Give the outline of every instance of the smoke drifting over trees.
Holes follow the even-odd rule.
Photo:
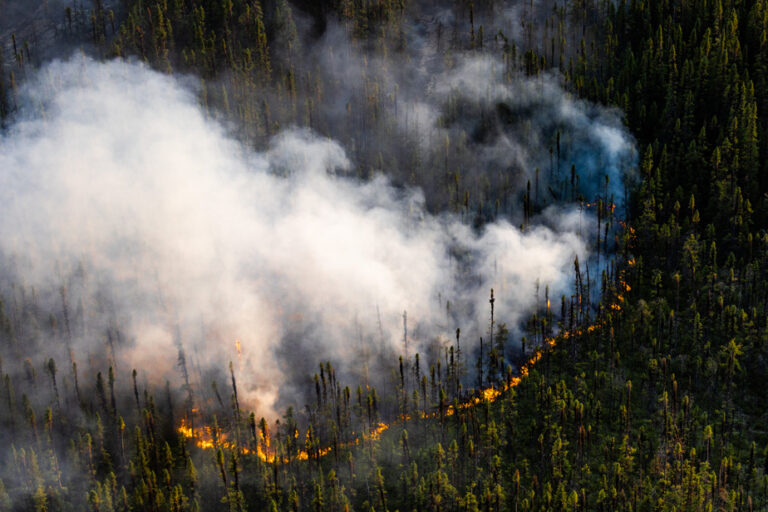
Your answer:
[[[332,511],[768,510],[768,434],[764,392],[768,384],[768,138],[768,3],[764,0],[702,2],[579,0],[0,0],[0,511]]]
[[[373,444],[389,426],[403,429],[402,450],[411,463],[405,424],[425,423],[411,433],[414,453],[446,433],[446,418],[455,415],[463,441],[451,451],[484,466],[495,452],[491,424],[467,435],[467,418],[507,392],[537,362],[558,332],[571,339],[602,323],[624,289],[623,272],[614,263],[638,151],[619,110],[579,99],[586,48],[594,34],[575,27],[598,14],[595,8],[551,10],[543,4],[380,4],[369,9],[356,2],[308,8],[314,19],[304,18],[298,2],[95,2],[62,11],[62,3],[37,4],[46,37],[33,39],[34,27],[16,35],[32,44],[0,50],[0,358],[4,407],[0,411],[0,442],[13,442],[13,464],[45,456],[41,471],[32,463],[17,475],[0,471],[0,511],[7,486],[15,507],[48,499],[120,510],[301,509],[323,510],[322,483],[305,486],[306,475],[327,476],[336,510],[343,510],[345,488],[336,488],[342,471],[354,498],[367,511],[376,492],[377,510],[389,508]],[[84,50],[62,60],[47,62],[86,42]],[[580,51],[562,42],[582,38]],[[358,442],[367,454],[352,461]],[[478,484],[469,478],[467,503]]]
[[[496,315],[514,329],[541,304],[545,284],[553,297],[570,293],[574,257],[585,262],[594,222],[567,205],[549,207],[524,232],[503,219],[474,231],[453,214],[428,214],[421,190],[395,187],[382,175],[366,181],[341,176],[353,165],[339,144],[304,130],[288,130],[274,137],[267,151],[255,154],[229,138],[220,124],[207,120],[194,99],[194,80],[182,84],[136,63],[101,63],[78,57],[44,67],[23,89],[20,112],[0,145],[1,186],[3,267],[14,271],[4,277],[5,294],[17,295],[11,284],[33,291],[59,317],[65,290],[73,360],[110,359],[124,369],[142,368],[148,380],[158,382],[175,375],[180,343],[196,380],[236,359],[234,339],[242,341],[243,360],[237,367],[249,406],[272,416],[278,398],[293,403],[292,386],[301,386],[321,357],[335,362],[345,372],[359,371],[363,359],[402,351],[402,311],[407,311],[412,346],[416,352],[462,328],[470,349],[484,333],[489,289],[496,289]],[[570,101],[548,80],[537,93],[534,83],[521,83],[513,106],[540,110],[540,116],[558,115],[582,123],[600,165],[631,157],[631,145],[614,120],[589,119],[580,103]],[[66,339],[42,340],[27,332],[28,340],[68,360]],[[443,87],[475,93],[462,67]],[[513,94],[506,89],[490,91],[495,102]],[[559,104],[542,103],[541,97],[562,96]],[[503,159],[503,149],[492,147],[494,158]],[[104,338],[120,332],[120,343]]]

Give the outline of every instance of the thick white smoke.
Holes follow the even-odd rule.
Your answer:
[[[275,138],[268,152],[257,154],[246,150],[202,114],[191,91],[173,79],[138,64],[77,59],[49,64],[25,90],[26,106],[0,142],[0,242],[6,291],[10,280],[35,289],[54,311],[61,311],[60,286],[68,297],[74,359],[84,362],[105,352],[110,328],[123,333],[113,356],[123,378],[134,366],[151,381],[178,377],[176,341],[180,339],[192,367],[223,368],[233,359],[249,406],[271,415],[293,364],[314,366],[321,358],[348,365],[362,344],[378,343],[393,351],[401,351],[403,311],[407,311],[413,351],[461,326],[468,347],[487,329],[489,290],[496,288],[496,319],[513,326],[535,307],[537,286],[550,285],[551,297],[571,291],[574,256],[584,259],[586,250],[573,215],[550,211],[548,224],[522,231],[506,222],[490,223],[479,235],[451,216],[434,216],[425,212],[420,191],[394,188],[382,177],[364,183],[334,175],[351,164],[339,144],[304,131],[287,131]],[[242,341],[243,360],[238,364],[234,339]]]

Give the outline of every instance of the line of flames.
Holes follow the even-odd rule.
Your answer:
[[[509,379],[501,387],[491,387],[484,389],[474,397],[456,405],[450,404],[442,411],[443,416],[452,416],[456,411],[470,408],[486,402],[493,402],[507,391],[517,386],[529,375],[531,368],[539,362],[545,353],[553,348],[559,340],[566,340],[572,337],[595,331],[603,326],[602,321],[589,326],[571,331],[564,331],[554,337],[546,339],[542,347],[536,350],[532,355],[521,367],[518,375]],[[254,454],[267,463],[273,463],[278,457],[270,447],[270,439],[259,432],[260,440],[257,444],[255,450],[231,441],[225,433],[212,429],[209,425],[194,429],[183,418],[177,432],[184,438],[194,440],[196,446],[205,450],[215,450],[220,448],[226,450],[235,450],[244,455]],[[361,441],[378,441],[384,432],[393,426],[404,423],[412,419],[411,415],[406,414],[389,424],[381,422],[371,427],[368,433],[340,445],[341,448],[360,444]],[[609,309],[617,311],[622,309],[620,304],[624,301],[624,294],[632,289],[620,276],[620,291],[616,297],[616,301],[608,305]],[[305,450],[299,450],[293,457],[284,456],[279,459],[284,463],[294,460],[308,460],[311,454]],[[332,447],[328,446],[313,450],[312,457],[322,457],[331,452]],[[438,417],[441,413],[422,411],[419,418],[425,419]],[[627,262],[630,267],[636,262],[633,258]],[[241,351],[238,339],[237,344],[238,356]],[[294,434],[295,439],[300,436],[297,429]],[[309,431],[306,438],[309,442]]]

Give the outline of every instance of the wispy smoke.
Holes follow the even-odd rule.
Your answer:
[[[481,165],[469,167],[490,174],[494,171],[514,169],[521,173],[518,185],[524,185],[523,179],[534,181],[539,170],[539,186],[549,199],[539,203],[567,201],[571,164],[576,168],[578,183],[573,188],[589,201],[597,197],[623,205],[624,186],[636,158],[633,139],[623,127],[619,112],[574,98],[563,90],[556,75],[550,73],[534,78],[510,77],[508,71],[498,60],[488,56],[465,56],[457,59],[454,66],[435,77],[431,83],[436,112],[432,116],[441,118],[443,129],[438,131],[439,138],[444,138],[446,132],[456,134],[463,132],[472,134],[471,152]],[[469,102],[452,115],[446,115],[446,104],[451,101]]]
[[[340,144],[304,130],[288,130],[275,137],[265,153],[252,153],[227,136],[221,125],[206,119],[196,102],[192,79],[186,84],[137,64],[76,59],[47,65],[24,89],[20,114],[0,140],[0,243],[4,296],[34,287],[38,301],[64,323],[62,310],[67,307],[70,334],[48,340],[34,339],[41,347],[41,356],[67,360],[68,343],[77,361],[114,359],[121,379],[134,367],[150,381],[178,380],[178,345],[184,348],[193,382],[233,360],[249,406],[266,415],[293,398],[291,383],[296,375],[306,376],[320,360],[330,360],[346,371],[356,371],[365,354],[402,352],[403,311],[408,311],[409,341],[415,353],[441,337],[450,338],[459,326],[469,349],[488,329],[488,293],[496,289],[496,319],[514,328],[537,306],[537,287],[549,286],[553,297],[572,293],[574,257],[587,258],[588,220],[568,206],[551,207],[525,232],[502,219],[475,231],[451,214],[428,214],[421,191],[394,186],[382,176],[364,182],[342,176],[352,164]],[[478,63],[469,62],[435,82],[433,94],[485,95],[516,107],[539,109],[536,119],[555,114],[580,126],[593,158],[625,158],[632,145],[616,121],[567,98],[551,104],[541,98],[564,97],[553,81],[522,84],[522,88],[494,90],[466,77]],[[504,144],[517,145],[513,131],[489,147],[503,158]],[[241,339],[244,359],[238,363],[234,339]],[[606,160],[595,161],[593,169],[605,169]]]
[[[366,177],[382,171],[397,184],[419,185],[424,191],[428,211],[461,210],[482,222],[502,216],[520,224],[522,213],[520,205],[529,180],[536,211],[550,204],[575,201],[581,196],[592,202],[596,196],[622,204],[625,193],[624,177],[636,160],[633,139],[624,128],[619,111],[588,103],[566,92],[562,77],[552,71],[528,78],[511,59],[491,56],[504,54],[502,42],[488,42],[487,52],[447,52],[448,43],[441,43],[438,28],[444,20],[407,23],[407,46],[401,53],[367,52],[350,42],[345,28],[330,22],[321,39],[311,42],[299,68],[310,70],[296,80],[296,98],[289,98],[281,87],[242,93],[242,88],[222,77],[222,87],[239,101],[250,105],[246,112],[259,111],[259,119],[278,119],[281,125],[301,124],[342,143],[353,165],[349,174]],[[262,106],[262,93],[271,99]],[[220,88],[210,85],[208,94]]]

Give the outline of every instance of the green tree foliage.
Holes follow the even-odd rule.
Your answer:
[[[618,263],[607,263],[599,293],[590,292],[586,266],[574,261],[572,292],[552,307],[549,302],[527,321],[520,351],[490,300],[488,328],[481,354],[462,352],[460,331],[431,354],[405,354],[386,389],[339,382],[331,361],[320,363],[306,413],[290,410],[275,424],[240,409],[233,373],[231,404],[213,381],[205,384],[214,395],[199,411],[141,383],[141,372],[102,361],[74,361],[67,344],[78,321],[61,288],[61,310],[48,319],[24,285],[0,301],[0,510],[196,510],[465,510],[768,510],[768,408],[764,407],[768,378],[768,193],[768,3],[763,0],[558,1],[542,21],[523,8],[521,27],[526,44],[519,47],[503,33],[489,34],[476,20],[500,5],[498,1],[452,2],[457,20],[451,36],[437,37],[444,59],[463,51],[498,54],[512,74],[561,73],[572,94],[620,108],[639,145],[638,184],[624,219],[613,218],[606,201],[597,207],[597,253],[614,252]],[[65,38],[82,28],[105,54],[139,57],[164,72],[194,72],[205,80],[200,99],[210,115],[228,116],[241,124],[243,141],[258,146],[285,125],[303,125],[324,133],[332,129],[321,107],[331,84],[308,61],[309,45],[299,36],[303,2],[244,0],[129,0],[114,14],[97,1],[90,13],[77,6],[64,12]],[[501,179],[493,186],[453,165],[467,149],[466,137],[446,138],[437,155],[425,155],[409,140],[401,159],[371,150],[362,126],[392,129],[387,120],[395,104],[374,78],[365,77],[366,97],[350,99],[344,119],[332,127],[353,149],[361,178],[382,169],[401,181],[441,191],[444,206],[480,224],[505,213],[510,185]],[[314,12],[336,19],[367,57],[402,51],[411,2],[343,0],[317,3]],[[0,51],[0,119],[13,112],[16,74],[22,73],[29,53],[15,46],[10,59]],[[478,385],[505,389],[528,356],[544,349],[519,384],[490,400],[475,391],[467,375],[477,360]],[[544,206],[535,181],[524,191],[524,223]],[[564,162],[564,196],[577,197],[578,170]],[[558,132],[551,140],[553,168],[568,141]],[[459,104],[448,106],[445,123],[464,114]],[[41,338],[62,345],[40,358],[45,346]],[[545,346],[559,332],[554,348]]]

